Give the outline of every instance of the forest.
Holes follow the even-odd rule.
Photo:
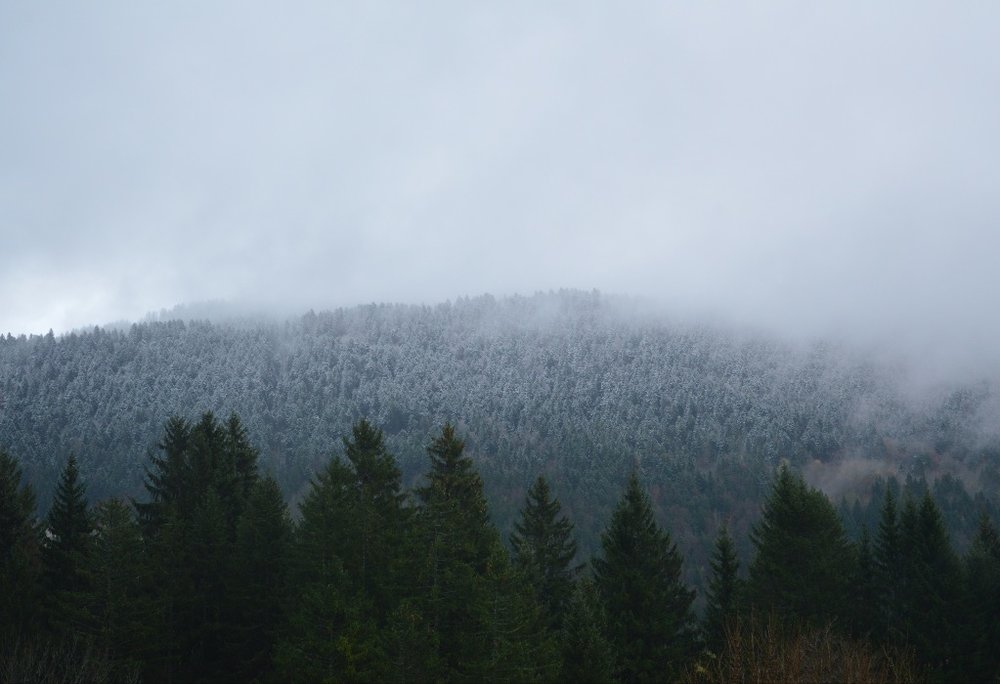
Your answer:
[[[852,542],[832,502],[784,464],[774,472],[760,517],[751,529],[752,561],[744,569],[727,526],[717,529],[702,613],[694,611],[695,591],[682,580],[684,560],[668,529],[657,523],[644,481],[634,471],[627,477],[592,558],[582,557],[556,490],[540,475],[525,493],[512,531],[505,539],[492,522],[481,479],[456,428],[446,423],[426,447],[426,468],[418,487],[408,489],[381,430],[362,418],[312,480],[293,520],[276,479],[264,471],[237,414],[223,421],[207,412],[194,422],[172,416],[163,427],[157,450],[146,465],[143,500],[106,499],[88,506],[85,476],[72,456],[66,460],[47,517],[37,518],[35,495],[14,457],[0,451],[0,534],[3,538],[0,676],[6,681],[694,681],[993,681],[1000,673],[1000,539],[994,521],[984,514],[966,554],[955,552],[933,496],[885,488],[876,525]]]
[[[295,513],[313,478],[357,420],[365,417],[381,427],[408,489],[418,487],[425,470],[425,446],[446,421],[456,425],[483,480],[492,520],[504,535],[511,533],[526,491],[540,474],[558,490],[564,510],[573,518],[581,554],[593,555],[628,474],[635,470],[644,480],[659,524],[668,524],[685,559],[685,582],[701,590],[707,585],[713,540],[720,525],[730,526],[740,560],[750,562],[750,526],[758,517],[776,467],[784,461],[832,498],[856,542],[864,525],[874,526],[887,486],[918,496],[928,487],[938,503],[955,546],[963,554],[974,539],[982,510],[997,519],[1000,488],[1000,441],[996,426],[1000,396],[990,383],[952,383],[915,395],[908,391],[908,370],[822,339],[798,345],[770,336],[668,317],[634,300],[568,289],[526,297],[461,299],[434,306],[368,305],[277,320],[219,307],[191,307],[168,311],[145,322],[52,335],[0,336],[0,444],[17,457],[44,514],[67,456],[73,453],[87,476],[89,498],[142,497],[146,465],[159,440],[164,418],[180,412],[193,421],[203,411],[239,415],[265,469],[276,478]]]
[[[762,681],[791,676],[768,668],[853,662],[860,680],[987,678],[997,674],[987,648],[996,631],[995,523],[1000,517],[1000,443],[995,424],[999,396],[990,382],[945,384],[914,394],[905,369],[823,340],[798,345],[763,335],[674,320],[598,292],[563,291],[526,297],[463,299],[433,307],[372,305],[278,320],[219,311],[176,310],[140,323],[56,335],[0,336],[0,446],[3,456],[4,584],[6,591],[4,651],[8,667],[95,668],[90,679],[172,681],[233,679],[336,680],[570,679],[723,681],[751,671]],[[656,643],[664,652],[628,651],[639,643]],[[635,581],[635,593],[612,591]]]

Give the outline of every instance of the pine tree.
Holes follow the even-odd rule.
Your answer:
[[[499,676],[519,680],[530,680],[553,676],[558,664],[555,646],[549,638],[529,585],[513,569],[496,529],[491,523],[481,480],[452,426],[446,424],[427,449],[431,463],[426,485],[419,489],[418,537],[423,549],[419,590],[421,611],[436,636],[438,651],[436,660],[441,670],[426,674],[438,679],[481,679]]]
[[[559,680],[567,683],[590,682],[595,684],[615,681],[615,651],[604,635],[606,624],[600,600],[591,581],[582,580],[576,587],[568,608],[561,635],[561,646],[562,664]]]
[[[877,596],[877,607],[879,615],[879,622],[876,630],[872,636],[878,640],[886,639],[897,631],[900,618],[900,598],[898,586],[902,578],[902,555],[900,523],[898,517],[894,488],[888,487],[885,494],[873,554],[874,572]]]
[[[60,632],[72,632],[81,630],[87,619],[84,596],[87,586],[86,567],[92,552],[93,542],[91,535],[93,528],[87,504],[85,485],[81,482],[75,457],[71,455],[62,473],[47,520],[47,526],[42,552],[44,586],[49,604],[47,610],[49,622],[53,629]]]
[[[548,484],[543,476],[539,476],[528,492],[520,520],[514,523],[514,531],[510,536],[515,565],[528,579],[534,590],[538,601],[544,606],[550,622],[557,629],[560,625],[574,590],[574,579],[578,568],[573,565],[577,549],[573,534],[573,524],[565,517],[560,515],[561,507],[558,499],[552,498]]]
[[[712,574],[709,582],[703,629],[706,645],[716,652],[723,646],[727,625],[736,618],[739,606],[742,583],[738,577],[739,563],[732,540],[726,527],[722,526],[717,534],[714,551],[710,563]]]
[[[443,669],[441,676],[451,678],[477,671],[479,664],[489,657],[489,645],[481,638],[484,630],[476,607],[485,601],[487,589],[485,578],[493,552],[500,543],[499,535],[490,521],[481,479],[469,457],[464,454],[464,443],[456,436],[453,426],[446,424],[427,449],[431,465],[426,485],[416,490],[421,504],[418,521],[424,552],[421,587],[423,612],[438,637],[439,650],[438,659]]]
[[[963,675],[967,681],[996,681],[1000,676],[1000,654],[996,648],[1000,640],[1000,542],[1000,534],[984,512],[980,518],[978,530],[965,560],[967,582],[965,592],[964,608],[967,624],[964,637],[968,645],[968,663]]]
[[[603,556],[593,559],[594,581],[606,611],[608,636],[616,651],[616,664],[618,677],[627,682],[661,680],[679,672],[693,655],[697,645],[691,606],[695,594],[681,582],[682,557],[669,537],[655,522],[649,497],[642,489],[634,472],[602,538]]]
[[[913,514],[911,505],[904,508],[903,545],[906,567],[905,576],[904,619],[909,644],[914,646],[921,659],[933,666],[946,670],[956,664],[947,662],[957,648],[957,628],[960,622],[958,613],[962,576],[960,566],[952,548],[939,510],[929,493],[925,492],[920,504]]]
[[[869,639],[879,634],[882,625],[879,607],[879,594],[875,560],[872,549],[870,536],[867,526],[863,526],[856,556],[856,561],[850,584],[852,607],[851,612],[851,632],[858,638]]]
[[[0,644],[8,643],[21,638],[29,638],[33,635],[38,613],[38,603],[40,592],[40,579],[39,536],[35,521],[35,494],[29,485],[21,483],[22,473],[16,460],[0,448]]]
[[[238,676],[245,681],[259,680],[272,670],[274,651],[278,632],[283,622],[288,596],[288,565],[292,539],[292,523],[277,481],[268,476],[257,481],[250,493],[238,524],[235,554],[235,563],[231,591],[238,616],[232,634],[227,635],[230,640],[231,660],[239,665]]]
[[[405,544],[410,518],[401,489],[401,475],[394,457],[386,450],[383,433],[362,419],[353,426],[351,438],[342,440],[346,461],[337,455],[317,477],[300,507],[302,519],[293,544],[292,585],[295,589],[290,631],[279,648],[280,669],[284,674],[320,678],[338,670],[349,671],[362,678],[381,678],[381,664],[386,660],[379,635],[405,593],[401,587],[414,564]]]
[[[152,572],[139,526],[127,504],[117,499],[110,499],[95,506],[92,515],[95,529],[94,546],[87,565],[89,618],[87,631],[94,637],[96,647],[125,669],[137,669],[149,653],[155,632],[150,622],[153,608],[148,589]]]
[[[835,509],[823,493],[807,486],[800,476],[793,475],[787,467],[781,467],[770,496],[765,504],[761,519],[751,530],[751,540],[755,548],[755,556],[751,565],[747,592],[751,605],[763,614],[774,610],[781,617],[821,623],[845,617],[849,610],[848,582],[854,561],[851,548]]]

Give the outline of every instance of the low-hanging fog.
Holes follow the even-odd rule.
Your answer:
[[[375,301],[430,302],[487,292],[497,295],[569,287],[635,295],[685,315],[706,315],[799,337],[830,335],[905,355],[929,374],[975,373],[1000,361],[998,182],[999,71],[994,45],[1000,5],[857,1],[816,6],[790,2],[744,5],[505,3],[490,8],[464,3],[261,3],[61,5],[6,2],[0,17],[0,332],[29,333],[139,317],[184,301],[229,300],[290,311]]]

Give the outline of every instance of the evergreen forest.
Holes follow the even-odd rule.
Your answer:
[[[541,474],[525,493],[511,533],[506,539],[492,522],[482,480],[453,424],[443,425],[426,447],[426,468],[418,487],[409,489],[380,429],[361,418],[308,487],[293,520],[276,479],[260,469],[259,456],[237,414],[222,420],[207,412],[195,421],[170,417],[146,466],[143,500],[106,499],[88,506],[86,477],[73,456],[66,458],[47,517],[37,517],[35,495],[15,458],[0,451],[0,580],[4,589],[0,625],[0,676],[6,681],[691,681],[993,681],[1000,673],[1000,538],[994,520],[983,513],[968,552],[956,553],[933,495],[885,488],[876,525],[852,542],[832,501],[784,464],[774,472],[760,516],[750,529],[751,559],[744,571],[728,527],[719,527],[713,549],[703,612],[694,610],[696,591],[683,581],[684,558],[668,528],[658,524],[647,487],[636,470],[626,478],[593,557],[581,558],[573,526],[555,490]]]
[[[433,307],[375,305],[276,319],[215,310],[176,310],[137,324],[101,327],[62,335],[0,336],[0,658],[0,680],[129,681],[925,681],[994,681],[1000,674],[994,648],[1000,627],[1000,441],[996,424],[1000,395],[990,382],[943,382],[914,393],[907,369],[823,340],[802,343],[665,318],[636,302],[576,290],[525,297],[464,299]]]

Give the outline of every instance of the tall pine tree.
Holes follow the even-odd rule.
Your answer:
[[[44,584],[48,601],[47,612],[50,626],[58,632],[65,634],[81,631],[87,620],[84,592],[88,589],[87,567],[93,546],[92,532],[93,526],[87,503],[85,485],[81,482],[75,457],[71,455],[68,459],[55,493],[53,505],[47,517],[44,543],[42,549],[42,557],[44,572]]]
[[[682,558],[669,536],[655,521],[649,497],[642,488],[636,475],[632,473],[624,493],[602,538],[603,555],[592,560],[594,581],[606,611],[608,637],[616,651],[617,674],[624,682],[659,681],[678,673],[693,655],[697,646],[694,618],[691,607],[695,594],[684,585],[681,579]]]
[[[739,564],[732,539],[726,526],[719,528],[710,565],[712,572],[709,582],[703,628],[704,637],[707,646],[717,652],[723,645],[727,626],[735,619],[738,611],[742,588],[742,583],[738,576]]]
[[[525,505],[510,537],[515,566],[524,573],[533,588],[538,601],[543,605],[551,624],[558,628],[561,624],[574,590],[574,580],[578,569],[574,564],[577,548],[573,535],[573,524],[564,516],[560,516],[561,508],[559,501],[552,496],[547,481],[540,475],[527,493]]]
[[[36,504],[35,494],[29,485],[21,482],[22,474],[18,462],[0,448],[0,589],[0,644],[12,643],[21,638],[30,638],[34,635],[38,614],[38,602],[40,595],[40,582],[39,535],[35,520]]]
[[[801,477],[782,467],[779,471],[770,496],[765,504],[761,519],[752,529],[751,540],[755,548],[755,556],[751,565],[747,593],[752,606],[762,613],[773,611],[782,617],[819,623],[846,618],[849,611],[848,584],[853,566],[853,554],[836,510],[823,493],[807,486]]]

